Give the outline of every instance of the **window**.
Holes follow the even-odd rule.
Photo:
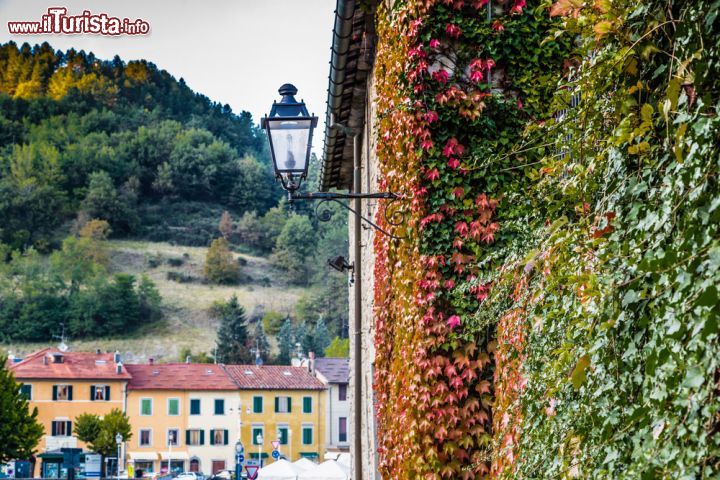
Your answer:
[[[275,397],[275,413],[291,413],[291,397]]]
[[[347,384],[339,384],[338,387],[338,392],[339,400],[342,401],[346,401],[347,399]]]
[[[51,432],[52,436],[72,436],[72,422],[65,420],[57,420],[52,422],[51,427]]]
[[[22,384],[20,391],[21,395],[23,395],[26,399],[31,400],[32,398],[32,385],[28,384]]]
[[[342,442],[347,442],[347,417],[339,417],[339,439],[338,437],[339,442],[344,443]]]
[[[214,402],[214,414],[217,415],[223,415],[225,414],[224,405],[224,399],[215,399]]]
[[[191,446],[204,445],[204,430],[200,430],[194,429],[196,430],[186,430],[186,444]]]
[[[252,431],[252,443],[255,445],[259,445],[259,444],[257,440],[258,436],[260,435],[264,436],[263,431],[263,427],[261,426],[253,426]]]
[[[263,397],[261,396],[254,396],[253,399],[253,413],[263,413]]]
[[[167,407],[169,416],[175,416],[179,415],[179,399],[177,398],[168,398],[168,402]]]
[[[170,446],[178,446],[179,444],[179,429],[168,429],[167,434],[167,445]]]
[[[286,426],[279,426],[278,429],[278,436],[279,436],[278,440],[279,440],[281,445],[286,445],[288,444],[289,436],[288,432],[290,427]]]
[[[105,385],[92,385],[90,388],[90,401],[110,401],[110,387]]]
[[[309,445],[313,444],[313,427],[311,426],[303,426],[302,429],[302,444],[305,445]]]
[[[136,471],[140,470],[144,473],[153,473],[154,471],[154,462],[152,461],[144,461],[136,460],[135,463],[135,469]]]
[[[70,385],[53,385],[53,400],[58,401],[72,401],[73,395],[72,396],[73,391],[73,387]]]
[[[307,397],[303,397],[303,413],[312,413],[312,397],[306,396]]]
[[[149,429],[141,429],[139,432],[139,446],[151,446],[152,442],[152,431]]]
[[[191,399],[190,402],[190,415],[200,415],[200,408],[201,404],[200,403],[200,399]]]
[[[228,430],[220,429],[210,430],[210,445],[228,445]]]
[[[140,415],[143,416],[148,416],[152,415],[152,399],[150,398],[141,398],[140,401]]]

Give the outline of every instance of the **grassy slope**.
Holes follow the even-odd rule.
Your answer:
[[[285,313],[290,311],[304,289],[288,286],[282,283],[282,275],[274,270],[265,258],[239,254],[248,263],[241,267],[244,276],[249,277],[239,286],[220,286],[200,283],[207,248],[175,246],[167,243],[115,240],[108,242],[111,250],[111,271],[130,273],[137,276],[145,274],[155,282],[163,298],[164,304],[164,319],[160,322],[142,329],[134,335],[92,340],[69,340],[69,345],[74,350],[119,350],[126,361],[145,361],[149,356],[161,361],[178,361],[178,351],[187,346],[195,352],[206,351],[211,352],[214,346],[217,324],[208,314],[209,307],[217,300],[225,300],[235,294],[249,315],[257,307],[263,307],[267,311],[274,310]],[[55,346],[57,342],[43,344],[11,344],[2,346],[15,354],[22,355],[47,346]],[[180,283],[166,279],[169,271],[179,272],[197,279],[191,283]],[[183,265],[175,267],[168,264],[167,259],[184,259]],[[159,265],[153,267],[153,261]]]

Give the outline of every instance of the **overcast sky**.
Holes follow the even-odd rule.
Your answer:
[[[14,41],[34,44],[46,41],[56,49],[65,50],[69,48],[94,52],[99,59],[111,59],[117,54],[125,61],[142,58],[152,62],[177,78],[184,78],[189,87],[222,104],[228,103],[235,111],[248,110],[257,124],[262,115],[267,114],[273,100],[279,97],[276,89],[286,81],[295,84],[310,110],[320,117],[322,132],[324,118],[335,0],[41,0],[0,0],[0,42]],[[69,15],[80,15],[85,9],[92,13],[146,20],[152,29],[148,35],[111,37],[98,35],[10,35],[6,21],[39,21],[48,7],[67,6]],[[322,135],[316,135],[314,145],[318,154],[322,144]]]

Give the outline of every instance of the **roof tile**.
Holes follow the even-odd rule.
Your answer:
[[[276,390],[322,390],[326,388],[323,383],[316,378],[303,367],[299,367],[276,365],[265,365],[261,366],[249,365],[226,365],[225,369],[240,389]]]
[[[18,363],[14,363],[9,366],[15,377],[20,380],[27,379],[52,379],[105,380],[127,380],[131,377],[125,366],[121,366],[121,372],[117,373],[113,354],[109,353],[75,352],[63,352],[54,348],[47,348],[38,351],[28,356]],[[54,363],[54,357],[62,358],[62,363]]]

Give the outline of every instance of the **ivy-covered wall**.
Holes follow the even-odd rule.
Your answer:
[[[717,1],[676,2],[611,0],[543,2],[512,0],[487,6],[487,0],[404,0],[378,11],[377,90],[378,158],[382,175],[380,188],[402,193],[410,213],[405,239],[375,238],[376,388],[380,470],[382,478],[714,478],[720,467],[718,288],[720,283],[718,118],[720,42]]]

